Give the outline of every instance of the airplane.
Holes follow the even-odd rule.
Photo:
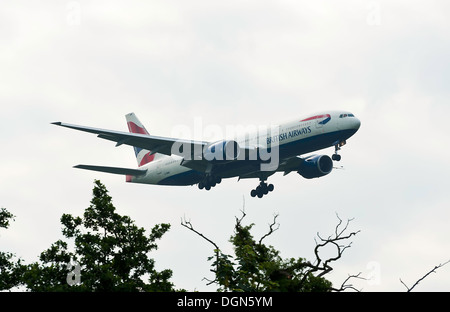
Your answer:
[[[126,145],[133,146],[138,165],[137,169],[91,165],[76,165],[75,168],[122,175],[126,175],[126,182],[173,186],[198,185],[199,189],[209,190],[227,178],[237,177],[239,179],[258,178],[260,184],[250,192],[250,196],[261,198],[274,190],[274,185],[265,183],[269,177],[277,172],[289,173],[296,172],[306,179],[318,178],[329,174],[333,168],[333,161],[341,161],[341,156],[338,152],[348,139],[356,133],[360,127],[361,121],[348,111],[326,111],[299,118],[257,131],[247,131],[243,136],[211,142],[198,140],[190,140],[156,136],[150,134],[134,113],[125,115],[129,132],[125,132],[88,127],[58,122],[51,124],[95,134],[100,138],[116,142],[116,146]],[[302,158],[302,155],[333,146],[335,150],[331,158],[327,155],[310,155]]]

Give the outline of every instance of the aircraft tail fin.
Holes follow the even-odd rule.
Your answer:
[[[151,152],[153,151],[143,149],[138,147],[134,147],[135,155],[137,159],[138,166],[140,167],[153,161],[164,156],[165,155]],[[140,134],[149,135],[149,133],[134,113],[130,113],[126,115],[126,119],[128,127],[130,133],[136,133]]]

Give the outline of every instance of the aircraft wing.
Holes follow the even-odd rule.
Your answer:
[[[114,167],[99,166],[91,165],[77,165],[73,168],[95,171],[123,175],[129,175],[136,176],[145,175],[147,171],[147,169],[133,169]]]
[[[304,161],[311,156],[305,157],[307,158],[303,158],[300,156],[295,156],[280,161],[277,168],[269,174],[268,173],[268,177],[276,172],[284,172],[283,175],[286,175],[293,171],[298,171],[299,168]],[[253,170],[255,171],[250,171],[244,174],[239,175],[239,179],[258,178],[261,176],[261,171],[257,169]]]
[[[284,175],[288,175],[287,174],[293,171],[297,171],[301,164],[304,162],[305,158],[303,158],[299,156],[295,156],[284,160],[280,162],[279,166],[277,170],[279,172],[284,172],[283,176]]]
[[[144,134],[132,133],[88,127],[75,125],[59,122],[55,122],[51,124],[90,133],[97,134],[97,137],[115,142],[117,147],[123,144],[141,148],[143,149],[150,150],[152,154],[157,153],[168,155],[176,154],[183,155],[176,147],[173,151],[172,147],[176,142],[178,147],[189,143],[192,151],[202,151],[204,146],[209,143],[204,141],[187,140],[155,136]]]

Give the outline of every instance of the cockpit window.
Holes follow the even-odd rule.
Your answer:
[[[340,114],[339,118],[354,117],[355,117],[354,114],[348,113],[350,114]]]

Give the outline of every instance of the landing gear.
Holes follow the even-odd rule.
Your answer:
[[[204,189],[208,191],[213,187],[221,183],[222,179],[219,177],[212,175],[206,175],[203,180],[201,180],[198,184],[198,188],[200,189]]]
[[[332,156],[332,160],[336,161],[340,161],[341,159],[341,155],[337,154],[333,154]]]
[[[274,185],[272,184],[268,184],[263,181],[261,181],[259,186],[257,186],[255,190],[254,188],[250,193],[252,197],[256,197],[261,198],[265,195],[274,190]]]
[[[344,140],[335,145],[335,152],[332,156],[332,160],[336,161],[340,161],[341,159],[341,155],[338,154],[338,152],[341,148],[343,146],[346,144],[346,141]]]

